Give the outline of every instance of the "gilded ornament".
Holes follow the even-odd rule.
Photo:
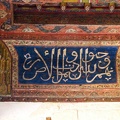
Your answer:
[[[10,85],[11,71],[11,59],[8,49],[6,47],[2,42],[1,40],[0,43],[0,95],[6,95],[10,94]]]
[[[31,0],[21,0],[26,3],[27,3],[31,2]]]

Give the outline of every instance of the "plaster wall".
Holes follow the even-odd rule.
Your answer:
[[[115,103],[113,102],[106,103],[108,102],[100,103],[93,102],[91,103],[45,103],[41,102],[35,103],[12,102],[6,103],[8,102],[1,102],[0,105],[0,120],[46,120],[46,117],[51,117],[52,119],[53,120],[119,120],[120,118],[120,103],[118,102]]]

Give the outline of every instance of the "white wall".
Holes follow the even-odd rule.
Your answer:
[[[55,103],[43,103],[37,102],[39,103],[32,103],[14,102],[10,103],[2,102],[0,104],[0,120],[46,120],[46,117],[51,117],[52,119],[53,120],[120,120],[120,104],[119,102],[113,103],[114,102],[104,103],[100,103],[96,102],[92,103]]]

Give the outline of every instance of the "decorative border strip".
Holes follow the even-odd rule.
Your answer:
[[[0,100],[2,102],[6,102],[10,101],[14,102],[12,101],[17,102],[119,102],[120,101],[120,97],[114,97],[116,98],[111,97],[107,97],[109,98],[105,97],[99,98],[100,97],[94,98],[95,97],[87,98],[89,97],[85,98],[87,97],[79,98],[44,98],[30,97],[1,97]]]
[[[34,34],[30,33],[32,34],[18,33],[9,33],[11,32],[5,33],[1,32],[0,38],[1,40],[4,39],[9,40],[9,39],[24,40],[42,40],[46,41],[55,40],[61,40],[61,39],[65,41],[67,40],[68,42],[68,40],[83,41],[83,40],[86,41],[102,41],[100,40],[113,41],[120,40],[120,34]]]

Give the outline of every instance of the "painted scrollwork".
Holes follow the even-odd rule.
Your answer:
[[[11,57],[9,52],[7,48],[1,40],[0,42],[0,95],[6,95],[10,94],[10,86],[11,72]]]

